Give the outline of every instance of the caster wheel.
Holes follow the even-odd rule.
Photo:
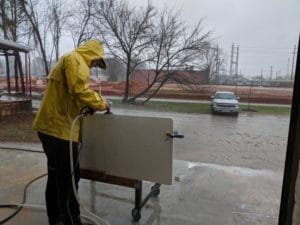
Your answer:
[[[133,209],[132,210],[132,216],[134,221],[139,221],[141,217],[141,214],[139,210],[135,208]]]
[[[158,196],[160,193],[160,189],[158,188],[155,189],[153,186],[151,189],[152,192],[154,190],[153,194],[154,196]]]

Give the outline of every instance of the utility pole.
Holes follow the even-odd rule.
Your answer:
[[[233,60],[234,46],[234,44],[232,44],[231,55],[230,67],[229,76],[232,76],[232,72]]]
[[[290,80],[293,80],[294,74],[294,67],[296,52],[296,45],[294,45],[294,50],[292,54],[293,54],[292,67]]]
[[[271,66],[270,69],[270,73],[269,86],[271,86],[272,75],[273,71],[273,66]]]
[[[289,75],[290,59],[289,57],[288,59],[287,66],[286,79],[288,79]]]
[[[233,74],[233,65],[235,65],[235,70],[234,68],[235,74],[236,86],[237,84],[238,68],[239,52],[239,46],[236,47],[236,49],[233,43],[232,46],[231,53],[230,70],[230,74],[229,74],[232,78]],[[234,55],[236,56],[234,62]]]
[[[260,76],[261,80],[260,78],[261,82],[261,86],[260,84],[261,88],[263,85],[263,69],[261,67],[261,78]]]
[[[218,84],[219,82],[219,69],[220,65],[219,58],[219,51],[218,46],[217,44],[216,51],[216,72],[215,83]]]
[[[237,46],[236,56],[235,67],[235,74],[237,78],[238,72],[238,66],[239,52],[239,46]]]

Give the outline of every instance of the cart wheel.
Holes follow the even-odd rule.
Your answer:
[[[134,221],[139,221],[141,217],[141,214],[139,210],[135,208],[133,209],[132,210],[132,216]]]
[[[152,188],[151,186],[151,191],[153,191],[153,195],[156,196],[158,196],[160,193],[160,189],[159,188],[155,188],[155,186],[153,186]]]

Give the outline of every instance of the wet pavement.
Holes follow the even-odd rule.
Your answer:
[[[174,122],[174,129],[185,135],[185,139],[175,139],[174,156],[175,159],[197,162],[210,163],[231,166],[236,166],[257,169],[283,170],[286,150],[290,116],[263,115],[254,113],[242,112],[238,117],[232,116],[205,114],[158,112],[129,109],[114,109],[115,114],[125,114],[149,116],[155,116],[172,118]]]
[[[221,225],[277,225],[277,220],[280,200],[282,173],[269,170],[257,170],[246,168],[204,163],[197,163],[180,160],[174,160],[173,185],[161,185],[159,196],[151,198],[141,212],[142,216],[139,222],[133,222],[131,212],[134,205],[134,189],[98,182],[94,182],[83,179],[80,182],[79,194],[85,206],[100,217],[106,220],[112,225],[124,225],[128,224],[145,225]],[[8,150],[9,142],[0,150],[1,164],[0,168],[1,178],[0,183],[1,189],[0,200],[1,204],[21,202],[24,186],[32,179],[46,172],[46,163],[44,155],[40,153],[27,152],[11,150],[18,147],[11,146]],[[37,224],[42,225],[47,223],[47,217],[44,209],[28,208],[26,207],[15,217],[5,224],[17,224],[28,225]],[[44,193],[46,177],[43,177],[28,187],[26,204],[44,206]],[[143,182],[143,190],[144,196],[148,193],[153,183]],[[13,210],[0,209],[0,216],[1,220]]]
[[[239,117],[215,116],[207,114],[189,114],[149,112],[132,109],[115,109],[114,112],[118,114],[126,114],[167,117],[173,118],[175,129],[184,134],[185,138],[181,140],[175,140],[174,156],[173,185],[161,185],[159,197],[152,197],[142,210],[142,219],[138,222],[133,222],[131,212],[134,205],[134,189],[98,182],[93,182],[83,179],[80,182],[79,194],[85,206],[112,225],[246,225],[277,225],[277,219],[279,210],[284,161],[288,129],[289,117],[265,116],[242,113]],[[27,149],[41,151],[41,145],[29,143],[0,143],[0,185],[1,189],[0,200],[1,204],[21,202],[24,186],[32,179],[46,172],[46,163],[44,154],[26,151],[20,151],[16,149]],[[6,224],[39,225],[47,224],[47,217],[44,209],[24,208],[20,213]],[[28,189],[26,204],[45,206],[44,193],[46,176],[34,182]],[[148,182],[143,182],[143,192],[145,196],[153,184]],[[0,219],[4,218],[13,209],[0,209]]]

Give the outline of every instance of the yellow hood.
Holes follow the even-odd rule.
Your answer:
[[[104,53],[103,44],[98,40],[90,40],[85,43],[81,45],[76,49],[74,51],[81,55],[85,61],[88,66],[90,67],[92,61],[95,60],[103,59],[104,57]]]
[[[33,123],[33,128],[38,131],[61,139],[68,140],[70,139],[70,130],[72,122],[80,112],[83,107],[87,106],[92,109],[101,111],[106,109],[106,103],[103,97],[89,88],[90,66],[92,61],[96,59],[103,59],[104,55],[102,43],[96,40],[90,40],[70,53],[66,54],[62,57],[60,59],[52,69],[48,76],[48,82],[41,105]],[[79,139],[79,124],[77,123],[74,129],[72,140],[77,142]]]

